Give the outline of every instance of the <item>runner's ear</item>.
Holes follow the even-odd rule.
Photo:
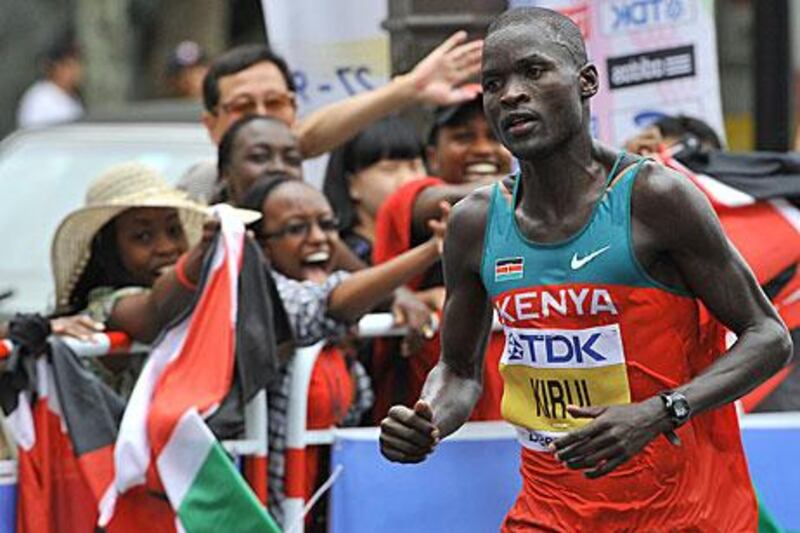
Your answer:
[[[584,98],[590,98],[598,92],[599,84],[599,76],[596,68],[592,63],[588,63],[582,67],[579,74],[580,79],[581,97]]]

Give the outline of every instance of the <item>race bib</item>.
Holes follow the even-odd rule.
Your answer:
[[[520,443],[532,449],[544,451],[549,443],[569,431],[586,425],[592,419],[574,419],[567,411],[568,404],[583,407],[630,403],[630,391],[627,376],[624,351],[618,323],[579,330],[533,329],[506,327],[506,345],[500,368],[505,383],[502,404],[503,417],[518,428]]]

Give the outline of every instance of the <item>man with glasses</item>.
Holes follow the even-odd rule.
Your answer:
[[[307,158],[319,155],[341,144],[375,120],[413,104],[446,105],[474,98],[477,90],[475,85],[458,86],[477,74],[480,64],[481,41],[466,42],[467,34],[462,31],[454,34],[416,65],[410,73],[396,77],[386,85],[327,106],[298,121],[296,116],[295,87],[289,67],[283,59],[264,45],[247,45],[234,48],[214,60],[204,81],[203,92],[204,111],[203,121],[213,141],[218,143],[229,126],[244,114],[260,114],[274,116],[292,126],[298,138],[303,156]]]

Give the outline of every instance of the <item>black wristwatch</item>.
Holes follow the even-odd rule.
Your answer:
[[[670,418],[674,423],[676,428],[682,425],[690,418],[692,411],[690,404],[684,395],[678,392],[672,391],[663,391],[659,395],[663,401]]]

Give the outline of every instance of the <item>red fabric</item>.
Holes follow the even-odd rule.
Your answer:
[[[503,531],[619,531],[755,531],[757,524],[757,508],[740,439],[734,405],[730,404],[693,418],[676,432],[683,442],[679,448],[658,437],[631,459],[607,476],[588,482],[581,471],[568,469],[551,454],[525,448],[522,453],[523,489],[505,522]],[[503,292],[495,297],[495,305],[504,323],[513,329],[572,330],[617,324],[621,336],[630,402],[638,402],[688,381],[701,372],[724,352],[724,330],[696,300],[656,288],[627,287],[616,285],[571,284],[546,287],[553,295],[561,289],[607,289],[618,313],[581,314],[577,313],[539,315],[521,314],[528,303],[513,305],[541,288],[517,289]],[[514,395],[529,394],[532,386],[518,365],[504,365],[501,371],[506,379],[507,390],[503,406],[504,418],[519,426],[531,428],[529,420],[533,415],[523,404],[513,402]],[[598,380],[588,386],[593,399],[608,382]]]
[[[307,429],[326,429],[339,424],[347,413],[354,399],[354,384],[345,357],[341,351],[334,346],[327,346],[321,352],[312,371],[308,392]]]
[[[326,429],[340,424],[350,408],[354,400],[355,386],[344,355],[336,346],[327,346],[321,352],[312,371],[308,393],[307,424],[308,429]],[[306,449],[305,458],[305,502],[309,500],[320,484],[319,459],[320,447],[313,446]]]
[[[112,449],[109,445],[76,458],[68,434],[62,431],[62,421],[59,415],[50,409],[47,398],[43,397],[36,402],[33,411],[36,443],[29,451],[19,448],[18,477],[17,532],[22,533],[59,533],[63,531],[94,531],[98,520],[98,502],[111,479],[113,469]],[[106,529],[109,533],[134,533],[145,530],[174,531],[174,515],[165,499],[157,498],[142,492],[120,500],[113,520]]]
[[[384,201],[376,217],[375,226],[375,237],[373,247],[373,264],[380,264],[412,248],[411,234],[413,211],[413,205],[418,195],[426,188],[446,184],[443,180],[435,177],[426,177],[408,183],[399,188]],[[413,289],[417,289],[421,279],[417,279],[407,284]]]
[[[735,208],[718,208],[717,212],[726,234],[731,240],[747,262],[761,284],[767,283],[790,266],[800,261],[800,233],[779,211],[771,202],[759,202],[751,205]]]
[[[374,344],[371,373],[376,399],[372,420],[377,423],[386,416],[389,408],[398,400],[394,393],[400,383],[405,382],[405,388],[399,401],[410,406],[419,398],[426,376],[438,361],[440,354],[439,334],[423,345],[420,351],[408,359],[408,373],[406,380],[396,372],[401,364],[398,340],[378,339]],[[412,227],[413,205],[420,192],[429,187],[443,185],[444,181],[435,177],[428,177],[405,184],[388,197],[379,211],[376,220],[373,254],[373,264],[383,263],[412,248]],[[502,393],[502,379],[497,368],[504,348],[504,335],[494,332],[490,338],[485,360],[483,393],[469,420],[497,420],[501,419],[500,404]],[[418,289],[425,275],[416,277],[407,286],[413,290]]]
[[[227,270],[223,267],[214,272],[194,309],[189,328],[182,346],[180,356],[171,361],[160,376],[154,390],[147,419],[148,437],[154,458],[158,457],[169,440],[177,422],[191,407],[203,412],[212,406],[220,404],[229,391],[233,379],[235,334],[234,325],[231,321],[233,296]],[[208,358],[209,353],[216,355]]]
[[[62,531],[93,531],[97,517],[95,501],[84,479],[67,435],[61,431],[61,418],[51,410],[46,397],[38,400],[33,409],[33,414],[36,437],[35,445],[27,452],[20,447],[18,457],[18,481],[17,532],[22,533],[56,533]]]

